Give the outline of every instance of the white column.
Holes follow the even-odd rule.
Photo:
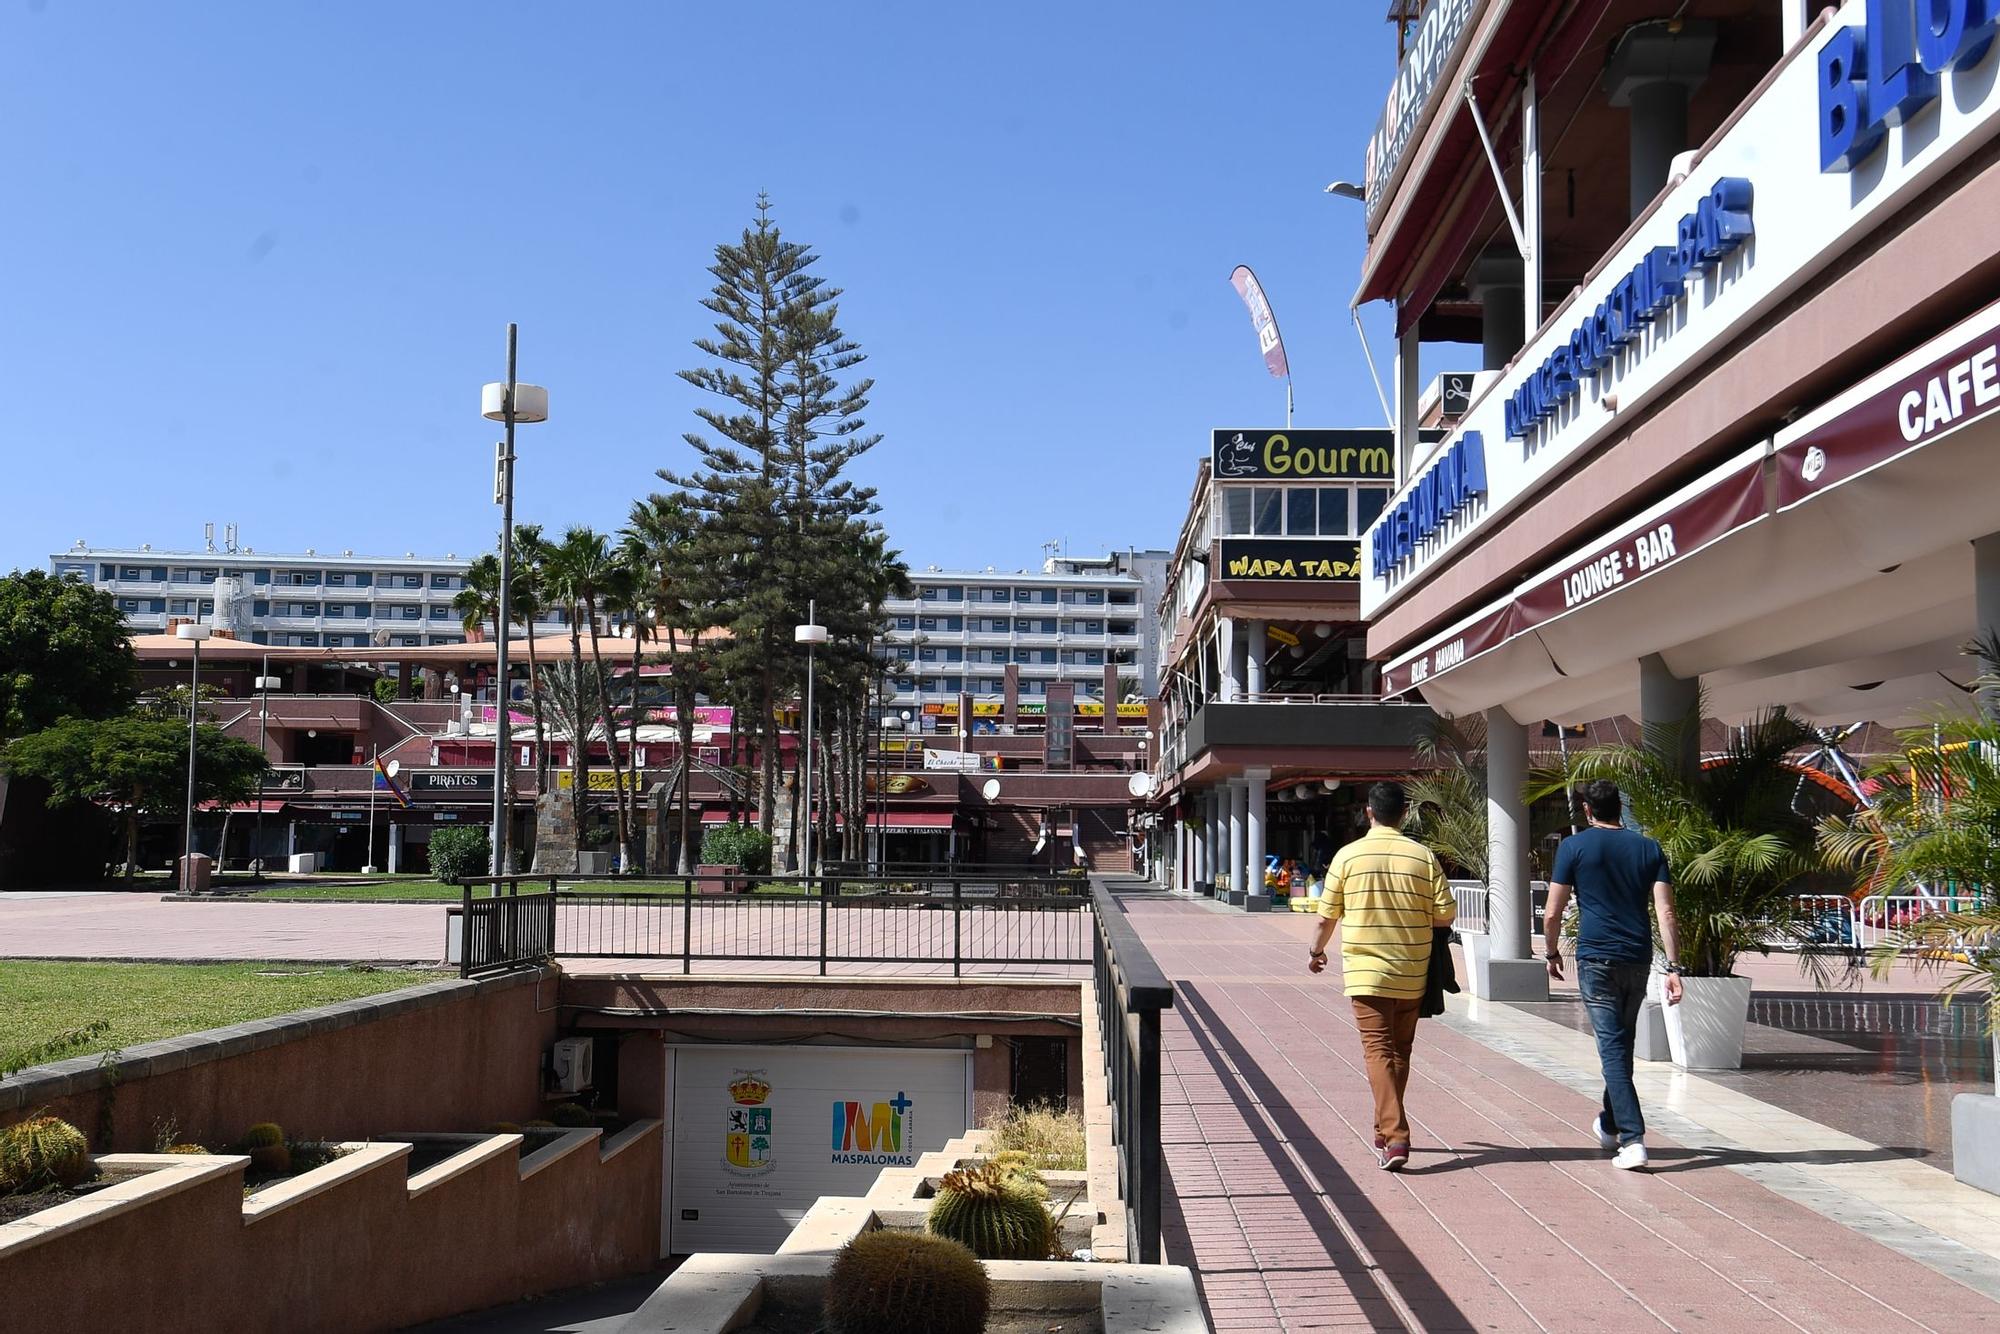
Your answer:
[[[1230,781],[1227,788],[1229,804],[1228,823],[1228,884],[1231,894],[1248,894],[1248,885],[1245,866],[1248,804],[1248,788],[1242,779]]]
[[[1212,894],[1214,872],[1215,804],[1213,791],[1205,791],[1200,795],[1198,809],[1200,823],[1198,829],[1195,868],[1195,893]]]
[[[1523,184],[1521,216],[1526,253],[1523,257],[1524,346],[1533,339],[1542,322],[1544,268],[1542,258],[1542,164],[1537,83],[1531,67],[1523,83],[1521,118]]]
[[[1241,642],[1234,622],[1222,617],[1218,620],[1217,653],[1219,672],[1219,688],[1217,696],[1220,702],[1235,702],[1242,690],[1242,677],[1239,667],[1242,657]]]
[[[2000,637],[2000,533],[1974,540],[1974,559],[1975,632],[1983,644],[1989,638]],[[1982,693],[1981,706],[1991,717],[2000,718],[2000,691],[1990,690]]]
[[[1671,742],[1678,744],[1680,765],[1690,777],[1698,772],[1700,759],[1700,720],[1694,715],[1700,694],[1698,679],[1683,679],[1674,675],[1659,655],[1649,655],[1640,659],[1640,713],[1648,744]]]
[[[401,868],[401,858],[404,842],[404,825],[392,822],[389,827],[388,836],[387,871],[391,874],[397,873]]]
[[[297,850],[297,829],[295,821],[288,821],[286,827],[286,833],[287,859],[296,854]]]
[[[1248,894],[1258,908],[1268,908],[1270,900],[1264,878],[1265,854],[1265,827],[1267,788],[1269,769],[1246,770],[1245,788],[1246,798],[1246,870],[1248,878]]]
[[[1394,412],[1397,444],[1398,480],[1410,476],[1418,445],[1419,404],[1422,387],[1420,375],[1420,343],[1417,325],[1413,324],[1397,338],[1394,366]]]
[[[1789,52],[1800,41],[1809,22],[1809,0],[1780,0],[1781,15],[1782,49]]]
[[[1549,994],[1545,965],[1531,945],[1533,939],[1531,886],[1529,878],[1529,820],[1523,789],[1527,777],[1528,729],[1499,707],[1486,710],[1487,748],[1487,800],[1489,851],[1488,901],[1489,931],[1483,952],[1474,950],[1472,988],[1474,995],[1493,1000],[1545,1000]]]
[[[1265,688],[1265,660],[1268,654],[1267,622],[1253,619],[1248,625],[1246,653],[1246,689],[1252,695],[1261,694]]]

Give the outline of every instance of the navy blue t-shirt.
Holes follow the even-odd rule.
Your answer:
[[[1649,908],[1655,882],[1671,883],[1665,857],[1657,841],[1630,830],[1590,827],[1567,838],[1559,845],[1551,883],[1572,885],[1581,915],[1576,957],[1628,962],[1650,962],[1654,954]]]

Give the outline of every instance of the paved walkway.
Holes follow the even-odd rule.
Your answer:
[[[1194,1266],[1217,1331],[1348,1327],[1437,1330],[1790,1329],[1809,1332],[2000,1328],[2000,1204],[1891,1148],[1846,1136],[1701,1077],[1653,1068],[1643,1078],[1656,1171],[1615,1173],[1587,1133],[1598,1093],[1594,1046],[1574,1030],[1513,1008],[1457,1001],[1444,1019],[1423,1024],[1409,1096],[1416,1139],[1411,1169],[1399,1177],[1378,1171],[1370,1148],[1372,1108],[1350,1010],[1332,973],[1315,979],[1304,970],[1309,919],[1289,915],[1251,916],[1182,898],[1129,896],[1131,919],[1177,988],[1165,1034],[1165,1219],[1169,1259]]]

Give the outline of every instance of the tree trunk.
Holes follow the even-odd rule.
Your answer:
[[[550,768],[547,749],[542,705],[541,686],[532,619],[527,624],[527,648],[530,672],[531,703],[534,713],[534,729],[536,753],[536,784],[538,797],[548,791]]]
[[[573,713],[570,764],[572,772],[572,811],[578,850],[581,851],[587,808],[587,755],[589,742],[587,720],[582,709],[574,707],[581,701],[572,698]],[[571,650],[573,681],[580,689],[582,662],[580,634],[577,622],[578,606],[573,602],[569,609]]]
[[[633,791],[631,798],[632,822],[634,838],[640,842],[641,861],[646,864],[641,869],[650,869],[651,860],[638,830],[638,816],[640,809],[638,743],[640,720],[640,678],[642,663],[642,644],[640,623],[636,611],[632,618],[633,648],[631,668],[629,736],[628,754],[631,766]]]
[[[625,771],[620,761],[617,730],[610,702],[608,681],[605,673],[596,621],[595,599],[586,599],[585,610],[588,618],[592,660],[597,672],[597,691],[601,718],[606,735],[608,756],[613,771],[614,795],[614,821],[620,874],[629,874],[631,865]]]
[[[140,827],[138,807],[134,804],[127,807],[126,818],[126,849],[124,875],[128,881],[135,877],[137,868],[137,853]]]

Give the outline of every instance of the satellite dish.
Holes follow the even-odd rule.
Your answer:
[[[393,759],[387,763],[385,767],[387,775],[392,779],[396,777],[400,770],[400,761]]]
[[[1142,772],[1134,772],[1128,779],[1128,791],[1132,796],[1142,798],[1150,795],[1153,789],[1153,780],[1150,774]]]
[[[999,779],[988,779],[982,786],[981,790],[984,797],[989,801],[996,800],[1001,793],[1001,785]]]
[[[390,641],[390,632],[385,628],[378,628],[373,633],[371,637],[374,645],[378,647],[386,647]]]

